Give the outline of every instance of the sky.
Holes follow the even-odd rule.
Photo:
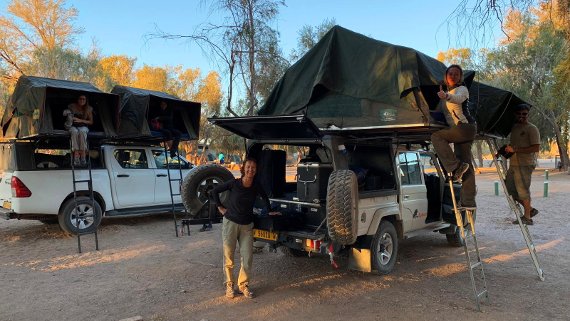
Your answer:
[[[77,43],[86,53],[94,41],[104,55],[126,55],[137,59],[137,68],[144,64],[152,66],[181,65],[185,68],[200,68],[203,74],[218,67],[196,44],[179,40],[147,39],[149,35],[159,29],[171,34],[190,34],[199,24],[219,19],[220,13],[210,14],[203,0],[67,0],[67,4],[78,8],[78,16],[75,22],[75,26],[83,28],[84,32],[77,36]],[[450,32],[446,21],[458,2],[453,0],[428,1],[422,0],[390,1],[384,0],[286,0],[286,7],[281,7],[274,26],[280,32],[282,49],[285,56],[289,57],[291,50],[296,47],[299,30],[304,26],[318,26],[327,19],[335,19],[337,24],[354,31],[379,40],[413,48],[434,57],[441,51],[464,45],[459,43],[454,32]],[[0,10],[5,13],[9,0],[0,0]],[[493,46],[492,42],[485,46]]]

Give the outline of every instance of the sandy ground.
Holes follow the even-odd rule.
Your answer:
[[[239,296],[230,301],[223,296],[221,265],[220,226],[216,225],[211,232],[197,233],[199,226],[192,227],[192,235],[175,238],[172,217],[161,215],[146,218],[105,220],[99,234],[101,251],[94,251],[94,239],[90,236],[82,237],[84,253],[77,253],[77,239],[60,232],[57,226],[30,221],[0,221],[0,320],[117,320],[140,315],[146,320],[459,320],[570,320],[570,243],[568,239],[570,199],[570,176],[564,173],[550,172],[549,197],[543,197],[544,171],[536,171],[533,180],[532,192],[535,207],[541,210],[530,229],[546,279],[543,283],[538,278],[519,228],[509,222],[514,218],[504,197],[494,195],[493,183],[498,177],[489,171],[478,175],[478,237],[489,288],[490,301],[482,306],[482,313],[476,310],[462,248],[449,247],[443,235],[431,233],[402,241],[397,265],[391,275],[381,276],[347,270],[347,260],[340,260],[341,268],[334,270],[326,257],[294,258],[265,250],[255,255],[253,288],[258,296],[252,301]]]

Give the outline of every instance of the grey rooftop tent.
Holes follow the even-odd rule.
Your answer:
[[[261,116],[274,116],[304,114],[308,118],[322,131],[349,131],[354,134],[377,132],[401,132],[417,130],[428,132],[442,127],[439,117],[435,117],[440,103],[437,92],[444,78],[446,66],[439,61],[413,49],[376,40],[335,25],[311,50],[285,72],[258,113]],[[464,71],[464,78],[471,95],[470,107],[480,125],[480,134],[490,133],[501,136],[508,134],[512,120],[512,112],[505,113],[505,108],[521,101],[509,92],[478,83],[475,89],[471,86],[475,73],[471,71]],[[493,117],[501,117],[500,121]]]
[[[199,103],[182,100],[175,96],[161,92],[143,89],[117,85],[112,89],[111,93],[118,94],[121,98],[120,115],[119,136],[124,137],[129,137],[142,139],[160,136],[160,133],[152,131],[149,122],[153,118],[157,116],[159,111],[161,101],[165,101],[169,107],[173,109],[174,117],[174,127],[183,133],[182,139],[192,140],[198,138],[201,110],[201,104]]]
[[[118,120],[119,96],[103,92],[90,83],[61,80],[29,76],[23,76],[18,79],[15,89],[8,102],[1,121],[3,138],[31,138],[39,136],[56,136],[69,135],[64,126],[64,120],[63,111],[72,103],[76,101],[79,95],[85,95],[94,112],[94,123],[90,128],[90,136],[111,137],[116,136],[115,130]]]

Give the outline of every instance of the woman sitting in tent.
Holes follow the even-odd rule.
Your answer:
[[[70,104],[67,110],[64,111],[64,116],[69,118],[70,122],[66,121],[65,126],[71,135],[73,159],[74,166],[86,166],[86,155],[88,151],[87,136],[89,131],[88,126],[93,125],[93,108],[88,103],[86,95],[80,95],[75,103]]]

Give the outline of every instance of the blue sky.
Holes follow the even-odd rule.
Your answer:
[[[203,74],[218,67],[205,56],[197,45],[179,40],[146,40],[145,35],[154,32],[156,27],[167,32],[177,34],[190,34],[198,24],[217,19],[216,15],[208,15],[209,9],[203,5],[201,0],[114,0],[68,0],[67,4],[80,10],[75,25],[84,29],[84,33],[77,36],[77,43],[87,51],[94,40],[104,55],[126,55],[137,59],[137,67],[145,64],[153,66],[181,65],[187,68],[200,68]],[[334,18],[339,25],[379,40],[410,47],[435,57],[437,52],[460,46],[455,35],[450,35],[447,28],[446,19],[456,6],[458,1],[448,0],[441,0],[437,2],[418,0],[399,1],[347,0],[287,0],[287,7],[281,7],[275,26],[280,31],[283,53],[287,56],[296,45],[299,31],[304,25],[317,26],[327,19]],[[0,0],[0,8],[4,13],[9,0]],[[487,42],[486,47],[494,45]]]

